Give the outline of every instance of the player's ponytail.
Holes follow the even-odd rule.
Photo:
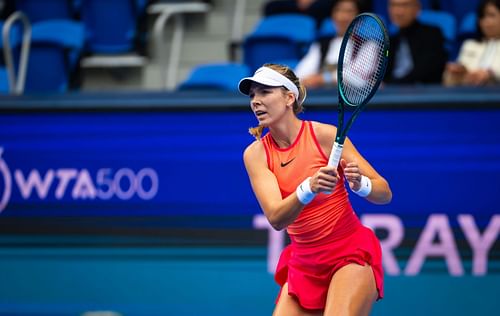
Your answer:
[[[253,136],[258,140],[262,137],[263,131],[265,127],[262,125],[258,125],[260,126],[254,127],[249,128],[249,133]]]

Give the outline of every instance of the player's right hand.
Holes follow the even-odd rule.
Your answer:
[[[332,193],[336,185],[339,180],[339,176],[336,168],[331,166],[326,166],[321,168],[311,177],[310,181],[311,191],[315,193],[323,192],[324,193]]]

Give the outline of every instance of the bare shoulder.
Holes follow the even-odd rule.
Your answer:
[[[318,141],[321,145],[326,145],[333,144],[333,141],[335,137],[337,129],[336,126],[315,121],[312,121],[312,124],[314,132]]]
[[[244,151],[243,156],[244,162],[247,167],[251,164],[258,162],[265,162],[266,160],[265,149],[263,144],[262,141],[256,140],[249,145],[248,145]]]

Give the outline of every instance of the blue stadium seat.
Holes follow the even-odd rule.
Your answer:
[[[280,14],[267,17],[263,17],[252,32],[245,37],[243,45],[243,55],[244,63],[249,66],[251,71],[255,70],[265,63],[271,62],[290,61],[298,61],[306,52],[310,45],[316,38],[316,31],[314,19],[308,16],[297,14]]]
[[[84,30],[82,24],[78,22],[67,20],[48,20],[41,21],[32,25],[32,36],[25,89],[26,92],[64,92],[69,89],[70,79],[72,71],[78,66],[78,62],[84,43]]]
[[[464,16],[459,25],[458,32],[458,38],[462,40],[468,38],[475,36],[477,32],[477,16],[475,12],[470,12]]]
[[[212,64],[205,64],[194,67],[187,79],[178,86],[177,90],[209,90],[232,91],[238,91],[238,82],[244,77],[250,76],[251,74],[249,67],[243,64],[233,63],[216,63]]]
[[[440,6],[441,10],[445,11],[453,15],[458,21],[462,21],[466,15],[470,12],[475,12],[479,4],[479,0],[440,0]]]
[[[477,27],[477,16],[475,12],[471,12],[465,15],[458,26],[457,37],[455,44],[455,54],[451,57],[455,58],[458,57],[459,52],[462,45],[464,41],[471,38],[475,38],[479,35]]]
[[[447,49],[450,54],[453,54],[455,46],[457,35],[457,23],[455,17],[451,14],[447,12],[442,11],[426,10],[422,10],[418,18],[420,22],[426,24],[434,26],[440,28],[446,42],[445,44]]]
[[[317,32],[317,39],[333,37],[336,35],[336,27],[331,18],[327,18],[322,21],[322,22],[318,31]]]
[[[5,94],[9,93],[9,87],[8,76],[6,68],[2,66],[0,66],[0,94]]]
[[[16,10],[24,12],[29,19],[31,23],[35,23],[42,20],[53,19],[72,19],[74,15],[74,9],[72,4],[72,0],[15,0],[15,8]]]
[[[81,0],[81,19],[85,26],[87,47],[87,52],[99,54],[116,54],[130,52],[134,50],[135,41],[137,34],[137,24],[139,16],[144,13],[147,0]]]

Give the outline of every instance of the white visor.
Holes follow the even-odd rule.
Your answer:
[[[264,85],[274,87],[279,87],[283,86],[290,91],[294,93],[296,100],[300,99],[299,98],[299,92],[297,86],[290,80],[283,75],[276,71],[270,68],[266,67],[262,67],[257,69],[255,73],[252,77],[248,77],[244,78],[239,82],[238,87],[240,92],[248,96],[252,82],[255,82]]]

